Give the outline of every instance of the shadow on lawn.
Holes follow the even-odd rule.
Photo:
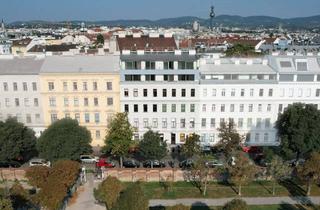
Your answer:
[[[287,179],[289,180],[284,180],[280,182],[281,185],[287,189],[290,195],[290,196],[295,197],[302,197],[306,196],[306,191],[298,185],[295,181],[291,180]]]
[[[279,210],[319,210],[316,207],[312,206],[308,206],[306,207],[300,204],[293,205],[285,203],[282,203],[278,209]]]

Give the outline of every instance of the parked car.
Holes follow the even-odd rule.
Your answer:
[[[51,166],[51,162],[44,159],[38,158],[33,158],[35,159],[31,159],[29,162],[29,165],[30,167],[35,166],[44,166],[49,167]]]
[[[143,167],[147,168],[151,168],[153,165],[153,168],[162,168],[166,167],[166,166],[165,162],[157,160],[148,160],[143,163]]]
[[[99,158],[91,155],[80,155],[80,161],[83,163],[95,163],[99,161]]]
[[[123,161],[123,167],[126,168],[138,168],[140,167],[140,163],[138,161],[131,159],[129,160],[127,160]]]
[[[211,168],[218,167],[222,167],[223,165],[223,163],[217,160],[210,160],[205,162],[206,167]]]
[[[115,167],[115,163],[106,159],[107,158],[101,158],[97,161],[99,162],[96,162],[96,167],[112,168]]]
[[[179,167],[183,169],[189,168],[193,167],[194,163],[195,162],[191,159],[186,159],[188,160],[184,160],[179,163]]]
[[[13,161],[3,161],[5,162],[0,162],[0,168],[17,168],[21,167],[21,164],[19,162]]]

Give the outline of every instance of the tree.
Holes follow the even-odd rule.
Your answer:
[[[29,184],[38,188],[41,188],[45,186],[46,184],[47,179],[49,175],[50,170],[48,167],[44,166],[38,166],[36,167],[31,167],[26,170],[26,177],[28,178]]]
[[[190,210],[190,207],[182,205],[183,204],[179,204],[174,206],[168,207],[167,206],[166,210]]]
[[[0,161],[4,161],[21,160],[26,161],[37,154],[36,147],[36,139],[34,131],[20,123],[14,118],[9,118],[4,122],[0,122]]]
[[[139,146],[139,152],[142,157],[147,160],[159,160],[166,156],[167,152],[167,145],[165,141],[161,139],[160,133],[149,130],[143,135],[143,139],[140,141]],[[153,168],[153,161],[151,161],[151,168]]]
[[[222,149],[226,157],[229,158],[236,152],[241,150],[241,148],[240,144],[241,144],[243,140],[243,136],[240,135],[235,128],[235,125],[233,121],[229,121],[229,123],[225,123],[225,122],[221,124],[220,128],[218,128],[220,141],[217,146]]]
[[[0,209],[3,210],[13,210],[12,204],[10,200],[10,199],[5,198],[1,197],[0,198]]]
[[[137,182],[128,186],[128,187],[120,196],[116,204],[112,209],[113,210],[148,210],[148,199],[146,198],[139,182]]]
[[[238,195],[241,196],[241,190],[243,185],[252,180],[253,180],[256,173],[256,169],[254,164],[251,163],[249,159],[244,153],[240,152],[235,157],[235,164],[233,164],[229,165],[228,170],[232,182],[233,182],[238,185]]]
[[[39,139],[37,145],[40,157],[47,159],[51,161],[62,159],[79,160],[81,154],[88,154],[92,152],[91,141],[91,136],[89,131],[85,127],[79,126],[77,120],[69,119],[63,119],[59,120],[48,127],[43,133]]]
[[[96,199],[97,200],[105,204],[107,210],[111,210],[114,206],[116,202],[119,197],[121,192],[123,189],[123,187],[121,183],[118,179],[114,177],[108,176],[98,187],[97,189],[94,189],[94,195]]]
[[[12,200],[12,205],[14,209],[28,209],[32,207],[32,203],[30,201],[30,197],[28,191],[24,189],[22,185],[18,182],[16,181],[10,189],[9,191],[11,202]]]
[[[267,172],[268,174],[271,178],[273,183],[273,187],[272,192],[274,196],[275,194],[275,184],[285,178],[290,174],[291,170],[291,168],[286,164],[284,162],[281,157],[277,156],[274,156],[270,163],[267,167]]]
[[[307,182],[307,195],[309,196],[311,193],[311,186],[314,181],[318,181],[320,178],[320,164],[319,166],[320,158],[320,153],[313,152],[310,156],[305,162],[302,166],[298,166],[298,174],[301,178],[303,180]]]
[[[226,210],[248,210],[249,208],[246,202],[240,199],[233,199],[233,200],[225,204],[223,208],[221,209]]]
[[[191,158],[195,155],[198,155],[200,152],[200,136],[194,133],[192,134],[186,138],[186,140],[185,144],[182,145],[182,151],[183,155],[187,157],[187,158]]]
[[[226,52],[225,52],[227,57],[244,57],[260,55],[259,53],[255,52],[255,50],[253,46],[245,44],[236,43],[231,47],[226,50]]]
[[[297,103],[298,104],[289,105],[285,111],[280,115],[276,123],[276,127],[278,130],[278,135],[280,139],[281,143],[280,147],[281,149],[281,154],[284,159],[289,159],[296,158],[296,160],[307,157],[312,151],[319,152],[320,150],[320,112],[314,105]]]
[[[99,45],[104,45],[104,40],[105,42],[104,37],[102,34],[98,34],[96,38],[96,44]]]
[[[117,113],[113,119],[111,121],[108,126],[108,132],[105,139],[106,149],[108,152],[109,150],[112,155],[118,156],[120,160],[120,167],[122,168],[123,157],[127,155],[129,150],[132,143],[133,129],[129,122],[127,113]]]

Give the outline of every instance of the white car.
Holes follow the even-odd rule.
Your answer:
[[[33,158],[35,159],[31,159],[29,162],[29,165],[30,167],[35,166],[44,166],[49,167],[51,166],[51,162],[44,159],[37,158]]]
[[[81,155],[80,157],[80,161],[83,163],[95,163],[99,161],[99,158],[91,155]]]

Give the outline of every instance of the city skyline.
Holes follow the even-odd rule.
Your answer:
[[[139,19],[148,19],[153,20],[165,18],[184,16],[196,16],[202,18],[207,18],[209,14],[210,5],[213,4],[216,10],[216,15],[265,16],[270,16],[283,18],[302,17],[320,15],[320,2],[316,0],[299,1],[299,0],[284,1],[268,0],[258,0],[253,2],[250,0],[239,0],[235,2],[231,0],[218,0],[214,1],[210,0],[203,0],[200,5],[196,0],[188,0],[188,3],[182,0],[168,1],[170,0],[164,0],[160,2],[153,2],[145,0],[130,1],[122,0],[115,2],[107,2],[100,0],[94,2],[86,0],[70,0],[67,2],[60,0],[49,0],[45,1],[35,0],[22,1],[14,0],[3,0],[0,9],[0,18],[2,18],[7,22],[35,20],[57,21],[72,20],[83,20],[88,21],[109,20],[128,19],[132,20]],[[272,7],[269,5],[275,5]]]

